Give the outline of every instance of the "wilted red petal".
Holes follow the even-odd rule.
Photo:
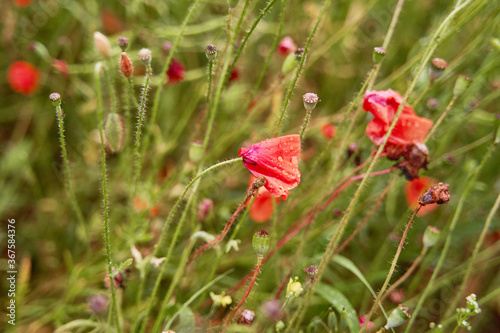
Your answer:
[[[287,36],[282,39],[279,43],[278,47],[277,48],[277,53],[282,56],[286,56],[291,53],[295,51],[297,48],[292,38]]]
[[[12,63],[8,70],[8,81],[11,88],[15,91],[23,94],[28,95],[32,93],[37,89],[40,77],[40,71],[31,64],[27,62],[23,61],[16,61]]]
[[[299,135],[289,135],[266,140],[255,144],[247,148],[241,148],[239,152],[239,156],[243,157],[243,162],[246,167],[255,177],[264,176],[266,180],[265,188],[275,197],[281,197],[286,200],[290,190],[296,187],[300,182],[300,172],[298,168],[298,163],[300,152],[300,139]]]
[[[168,80],[168,84],[173,84],[182,81],[184,78],[184,73],[185,69],[183,65],[178,61],[176,59],[172,59],[172,60],[167,71]]]
[[[330,139],[332,139],[335,135],[336,131],[336,127],[334,125],[327,123],[328,124],[324,124],[321,128],[321,131],[325,137],[325,138]]]
[[[250,215],[253,220],[258,223],[262,223],[270,219],[273,213],[273,201],[272,203],[273,198],[269,192],[265,187],[260,187],[256,197],[253,201],[253,203],[250,209]],[[256,177],[252,175],[250,177],[249,186],[255,181]],[[249,206],[252,201],[248,201],[247,206]],[[275,201],[278,202],[279,198]]]
[[[366,93],[363,105],[363,109],[373,114],[374,118],[367,126],[366,133],[375,144],[379,145],[383,142],[383,138],[389,129],[394,116],[402,101],[401,95],[395,91],[390,89],[386,91],[369,91]],[[417,116],[411,107],[406,104],[398,121],[388,140],[389,144],[404,145],[411,143],[423,142],[433,123],[431,120]]]
[[[412,181],[408,181],[405,187],[405,193],[408,206],[414,209],[417,207],[420,196],[436,182],[436,181],[429,177],[422,176],[414,179]],[[422,216],[427,214],[435,210],[438,206],[438,204],[431,204],[421,207],[417,215]]]
[[[234,80],[238,80],[240,76],[239,70],[236,66],[232,71],[230,76],[228,80],[228,82],[232,82]]]

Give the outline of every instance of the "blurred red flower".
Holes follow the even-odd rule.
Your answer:
[[[232,71],[230,76],[228,80],[228,83],[233,82],[231,81],[238,80],[240,76],[240,75],[239,71],[237,67],[235,67]]]
[[[33,0],[15,0],[14,2],[20,7],[24,7],[29,5],[32,1]]]
[[[397,92],[390,89],[386,91],[368,91],[365,95],[363,109],[373,114],[374,118],[368,125],[366,129],[366,133],[373,142],[378,145],[382,144],[385,135],[389,129],[394,116],[402,101],[401,95]],[[395,126],[388,140],[388,143],[399,145],[404,145],[412,143],[422,143],[433,124],[431,120],[417,116],[410,105],[405,104],[402,113]]]
[[[429,177],[422,176],[418,178],[414,178],[412,181],[408,181],[405,187],[405,193],[408,206],[414,209],[417,207],[420,196],[428,189],[434,184],[438,182],[437,181]],[[417,216],[422,216],[427,214],[435,210],[438,206],[438,204],[430,204],[422,207],[417,214]]]
[[[123,26],[123,22],[112,12],[106,9],[101,13],[101,19],[103,31],[108,35],[112,35],[117,33],[123,31],[124,27]]]
[[[67,63],[64,60],[54,59],[53,58],[52,65],[55,69],[57,69],[66,79],[69,75]]]
[[[277,53],[282,56],[286,56],[291,53],[296,51],[297,47],[292,38],[287,36],[282,39],[279,43],[278,47],[277,48]]]
[[[8,81],[11,88],[15,91],[23,94],[28,95],[34,92],[37,88],[39,83],[40,75],[40,71],[30,63],[23,61],[16,61],[12,63],[8,70]]]
[[[241,148],[239,151],[239,156],[243,157],[243,164],[255,177],[264,176],[266,180],[265,188],[275,197],[281,197],[286,200],[289,194],[289,190],[295,188],[300,182],[300,178],[301,174],[298,168],[298,163],[300,152],[300,139],[299,135],[289,135],[270,139],[254,144],[247,148]]]
[[[321,131],[326,139],[330,140],[331,139],[335,136],[336,131],[336,127],[333,125],[328,123],[326,124],[325,124],[321,127]]]
[[[273,201],[272,203],[273,198],[269,191],[264,187],[260,187],[251,207],[250,208],[250,215],[253,220],[258,223],[262,223],[268,220],[272,216],[273,212]],[[255,181],[256,177],[252,175],[250,178],[249,185],[251,185]],[[275,198],[276,202],[278,202],[280,198]],[[250,200],[247,204],[248,207],[250,205],[251,201]]]
[[[172,60],[167,71],[168,80],[167,84],[174,84],[183,80],[184,78],[185,67],[178,61],[176,59],[172,59]]]

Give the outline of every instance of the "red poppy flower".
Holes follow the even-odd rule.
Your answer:
[[[265,188],[275,197],[282,197],[285,201],[289,195],[289,190],[295,188],[300,182],[300,178],[301,174],[298,168],[298,163],[300,152],[300,139],[299,135],[289,135],[270,139],[254,144],[247,148],[241,148],[239,151],[239,156],[243,157],[243,164],[255,177],[264,176],[266,180]]]
[[[108,10],[104,10],[101,14],[101,20],[103,29],[106,34],[111,35],[115,34],[124,30],[122,21],[115,15],[115,14]]]
[[[366,129],[366,134],[375,144],[380,145],[383,141],[385,135],[389,129],[394,116],[402,101],[401,95],[395,91],[390,89],[386,91],[369,91],[366,93],[363,105],[363,109],[373,114],[374,118],[368,125]],[[388,143],[399,145],[404,145],[412,143],[422,143],[433,124],[431,120],[417,116],[411,106],[406,104],[399,119],[388,140]]]
[[[330,140],[331,139],[335,136],[336,131],[336,127],[333,125],[328,123],[326,124],[325,124],[321,127],[321,131],[326,139]]]
[[[408,206],[414,209],[417,207],[420,196],[436,182],[435,180],[429,177],[422,176],[418,178],[414,178],[412,181],[408,181],[405,188],[405,193]],[[422,207],[417,214],[417,216],[422,216],[427,214],[435,210],[438,206],[438,204],[430,204]]]
[[[287,36],[282,39],[279,43],[278,47],[277,48],[277,53],[282,56],[286,56],[291,53],[294,52],[297,48],[292,38]]]
[[[69,75],[67,63],[64,60],[54,59],[53,58],[52,65],[55,69],[57,69],[66,79]]]
[[[167,71],[168,80],[168,84],[174,84],[183,80],[184,78],[184,73],[185,69],[183,65],[178,61],[176,59],[172,59],[172,60]]]
[[[270,219],[273,213],[273,201],[272,203],[273,198],[269,191],[264,187],[260,187],[251,207],[250,208],[250,216],[254,221],[258,223],[262,223]],[[255,181],[256,177],[252,175],[249,181],[249,186]],[[250,200],[246,206],[250,205],[251,201]],[[275,198],[276,202],[278,202],[279,198]]]
[[[233,82],[231,81],[238,80],[240,76],[240,74],[238,68],[235,67],[232,71],[230,76],[228,80],[228,83]]]
[[[40,77],[40,71],[31,64],[27,62],[23,61],[16,61],[12,63],[8,70],[8,81],[11,88],[15,91],[23,94],[28,95],[32,93],[37,89]]]
[[[20,7],[24,7],[29,5],[32,1],[33,0],[15,0],[16,5],[18,5]]]

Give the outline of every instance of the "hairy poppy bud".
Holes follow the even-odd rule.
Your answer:
[[[118,38],[118,44],[122,51],[124,52],[127,48],[129,43],[127,38],[122,36]]]
[[[151,63],[151,50],[150,50],[146,48],[142,48],[138,53],[138,58],[143,64],[147,66],[148,65]]]
[[[210,44],[205,47],[205,54],[207,58],[209,61],[213,61],[216,59],[217,55],[217,49],[215,45],[211,44]]]
[[[295,55],[293,54],[288,54],[288,55],[285,59],[282,65],[282,73],[286,75],[293,71],[297,66],[297,62],[295,59]]]
[[[243,311],[237,322],[239,324],[250,326],[253,322],[255,318],[255,312],[247,309]]]
[[[53,105],[56,106],[60,106],[61,104],[61,97],[59,93],[55,92],[49,95],[49,99],[51,100]]]
[[[124,124],[122,120],[122,116],[116,113],[110,113],[106,118],[104,128],[104,133],[106,138],[107,148],[113,153],[120,151],[123,147],[125,135],[125,128]]]
[[[433,247],[439,238],[440,231],[438,228],[431,226],[427,226],[427,227],[424,233],[423,240],[424,247],[429,248]]]
[[[264,230],[260,230],[254,234],[252,241],[252,246],[258,257],[262,257],[268,252],[270,244],[270,235]]]
[[[453,96],[456,98],[460,97],[467,89],[472,82],[471,78],[465,75],[460,74],[457,79],[454,86],[453,91]]]
[[[121,53],[120,64],[120,70],[123,74],[125,77],[130,78],[133,76],[134,68],[131,60],[128,55],[124,52]]]
[[[316,94],[312,93],[307,93],[303,95],[303,100],[304,106],[307,111],[312,111],[316,106],[319,100],[318,96]]]
[[[197,212],[197,218],[202,222],[204,222],[207,218],[211,211],[213,206],[213,201],[210,199],[206,198],[198,205]]]
[[[400,305],[395,309],[394,309],[390,315],[387,320],[387,324],[385,325],[385,329],[389,330],[388,329],[400,326],[401,325],[412,316],[410,315],[409,311],[409,308],[401,305]]]
[[[189,157],[192,162],[198,163],[203,159],[204,153],[205,151],[201,142],[197,141],[196,141],[191,144],[191,145],[189,149]]]
[[[382,61],[386,54],[386,50],[384,48],[380,47],[375,47],[373,51],[373,60],[374,64],[378,64]]]
[[[96,48],[101,54],[103,56],[106,58],[109,58],[111,54],[111,46],[109,41],[107,37],[101,33],[96,31],[95,33],[94,31],[94,43]]]

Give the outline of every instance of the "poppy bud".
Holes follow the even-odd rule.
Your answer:
[[[277,322],[275,328],[277,333],[278,332],[279,332],[285,328],[285,326],[284,322],[280,320],[281,321]]]
[[[282,39],[279,43],[278,47],[277,48],[277,53],[282,56],[286,56],[291,53],[295,51],[296,47],[296,46],[292,38],[287,36]]]
[[[122,36],[123,37],[119,37],[117,42],[122,51],[123,51],[124,53],[127,48],[129,43],[127,38]]]
[[[147,66],[148,65],[151,63],[151,50],[150,50],[146,48],[142,48],[138,53],[138,58],[143,64]]]
[[[297,66],[297,62],[295,59],[295,55],[293,54],[289,54],[285,59],[282,65],[282,73],[286,75],[293,71]]]
[[[124,124],[122,120],[122,116],[116,113],[110,113],[106,118],[104,128],[104,133],[106,138],[107,148],[113,153],[120,151],[123,147],[125,135],[125,128]]]
[[[374,64],[378,64],[382,61],[386,54],[386,50],[384,48],[380,47],[375,47],[373,51],[373,60]]]
[[[49,99],[51,100],[53,105],[56,106],[60,106],[61,104],[61,97],[59,93],[55,92],[49,95]]]
[[[254,311],[248,310],[247,309],[243,311],[237,322],[239,324],[250,326],[253,322],[255,318],[255,314]]]
[[[456,98],[460,97],[467,89],[472,82],[471,78],[465,75],[460,74],[457,79],[454,86],[453,91],[453,96]]]
[[[447,203],[450,200],[449,185],[447,184],[440,183],[428,189],[420,198],[418,202],[421,206],[423,206],[434,203],[441,204]]]
[[[385,329],[387,330],[391,328],[397,327],[401,325],[412,316],[409,313],[409,308],[401,305],[400,305],[395,309],[394,309],[390,315],[387,320],[387,324],[385,325]]]
[[[424,247],[429,248],[433,247],[439,238],[440,231],[438,228],[431,226],[427,226],[427,227],[424,233],[423,240]]]
[[[121,53],[120,64],[120,70],[123,74],[125,77],[130,78],[133,76],[134,68],[131,60],[128,55],[124,52]]]
[[[168,53],[169,55],[171,48],[172,50],[172,46],[173,46],[171,42],[167,41],[162,45],[162,52],[164,56],[168,56]]]
[[[316,106],[319,100],[318,96],[316,94],[312,93],[307,93],[303,95],[303,100],[304,106],[307,111],[312,111]]]
[[[324,124],[321,128],[321,131],[325,138],[329,140],[333,138],[334,137],[336,132],[336,128],[334,125],[327,123],[328,124]]]
[[[217,49],[215,45],[211,44],[210,44],[205,47],[205,54],[208,60],[212,62],[213,61],[216,59],[217,55]]]
[[[203,158],[205,151],[201,142],[196,141],[192,143],[189,149],[189,157],[191,161],[195,163],[199,163]]]
[[[101,33],[96,31],[95,33],[94,31],[94,44],[96,48],[101,54],[103,56],[106,58],[109,58],[111,53],[111,46],[109,41],[107,37]]]
[[[239,1],[240,0],[228,0],[228,7],[231,9],[235,8],[238,5]]]
[[[431,83],[433,82],[443,74],[444,70],[448,67],[448,63],[443,59],[439,58],[433,58],[431,61],[430,73],[430,77]]]
[[[268,252],[270,244],[270,235],[264,230],[260,230],[254,234],[252,241],[252,246],[258,257],[262,257]]]
[[[197,218],[202,222],[204,222],[207,218],[211,211],[213,207],[213,201],[210,199],[206,198],[198,205],[197,212]]]

